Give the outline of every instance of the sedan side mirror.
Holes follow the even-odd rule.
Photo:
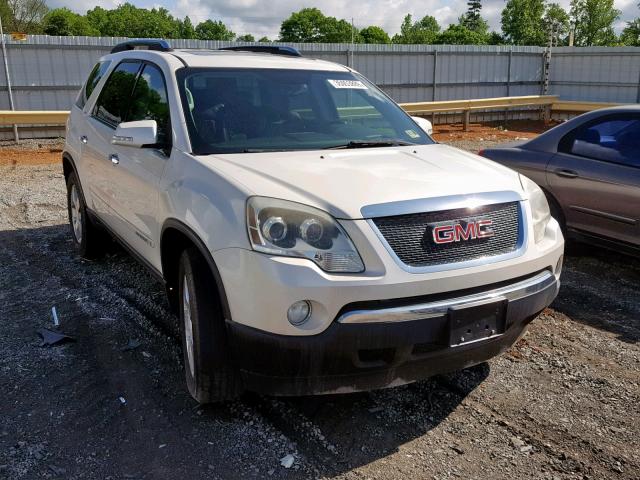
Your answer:
[[[119,124],[112,138],[111,143],[115,145],[126,146],[138,148],[157,146],[157,122],[154,120],[143,120],[141,121],[124,122]]]
[[[421,128],[421,129],[429,135],[432,135],[433,131],[432,123],[428,120],[422,117],[413,116],[411,117]]]

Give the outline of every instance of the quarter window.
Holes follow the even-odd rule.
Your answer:
[[[169,127],[169,109],[167,97],[167,92],[163,74],[156,66],[149,64],[145,64],[134,89],[130,104],[130,109],[125,121],[152,120],[156,120],[158,127],[158,143],[165,143],[168,137]]]
[[[613,116],[589,124],[580,128],[572,134],[572,138],[561,150],[574,155],[631,166],[640,167],[640,115],[633,115],[627,114]]]
[[[84,108],[85,103],[91,95],[96,86],[100,81],[108,69],[111,62],[110,61],[106,61],[97,63],[92,70],[88,78],[86,83],[81,92],[76,103],[79,108]]]
[[[120,123],[125,121],[131,102],[131,97],[135,84],[136,79],[141,63],[136,61],[134,62],[127,61],[121,63],[114,69],[100,93],[94,112],[94,116],[98,119],[111,126],[115,127]]]

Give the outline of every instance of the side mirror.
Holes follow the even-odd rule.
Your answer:
[[[112,138],[111,143],[115,145],[125,146],[138,148],[142,148],[148,146],[156,146],[157,142],[157,122],[154,120],[144,120],[140,121],[124,122],[119,124]]]
[[[428,120],[422,117],[413,116],[411,117],[421,128],[421,129],[429,135],[432,135],[433,131],[432,123]]]

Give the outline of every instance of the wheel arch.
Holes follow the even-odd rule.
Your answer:
[[[78,177],[78,173],[72,156],[67,152],[62,153],[63,174],[64,173],[65,182],[67,181],[71,173],[75,173]]]
[[[163,225],[160,238],[161,265],[170,305],[175,310],[178,304],[178,289],[177,281],[180,255],[187,248],[194,246],[206,261],[215,280],[217,293],[225,320],[231,320],[231,314],[221,275],[210,252],[203,241],[199,237],[196,232],[187,225],[176,219],[167,219]]]

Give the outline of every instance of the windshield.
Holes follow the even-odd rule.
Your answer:
[[[348,72],[311,71],[263,69],[184,68],[177,75],[188,128],[194,153],[201,154],[369,147],[376,146],[429,144],[434,142],[407,114],[376,87],[362,77]]]

